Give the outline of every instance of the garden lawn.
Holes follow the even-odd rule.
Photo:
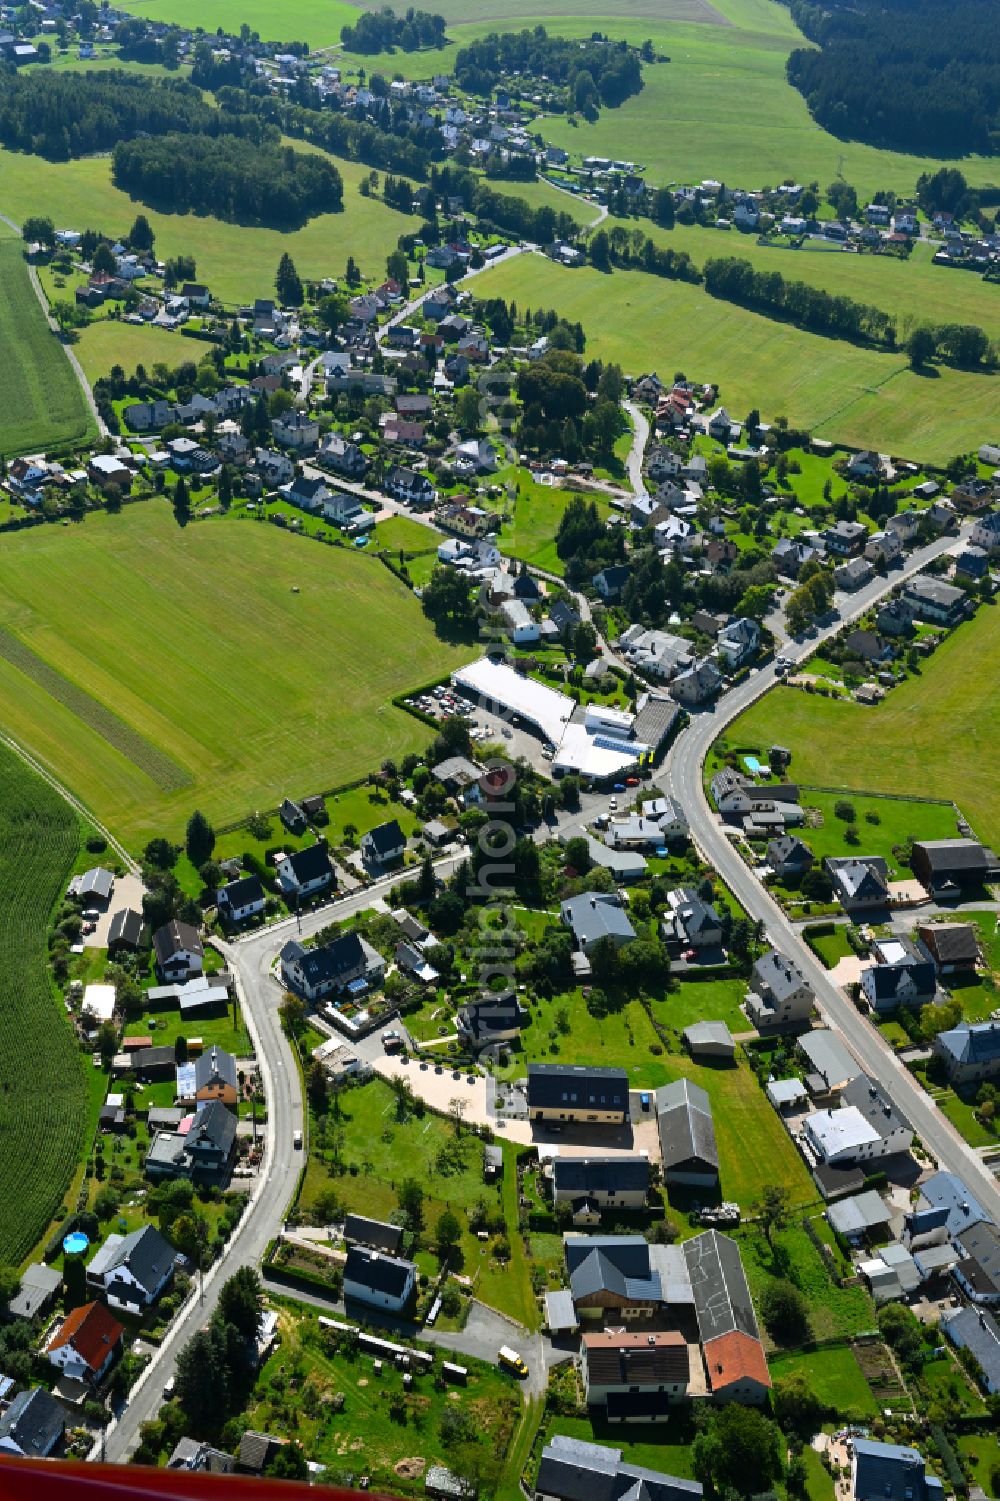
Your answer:
[[[827,969],[833,969],[844,958],[850,957],[854,952],[847,938],[846,925],[842,923],[835,923],[832,932],[808,937],[809,946],[816,952]]]
[[[303,280],[343,275],[348,256],[353,255],[364,274],[383,277],[386,255],[396,247],[399,234],[413,230],[416,220],[359,193],[359,183],[370,169],[341,158],[332,159],[344,181],[344,209],[341,213],[320,215],[294,232],[241,226],[207,216],[157,213],[113,186],[109,155],[55,163],[36,156],[0,150],[0,179],[3,183],[3,210],[19,223],[30,214],[49,214],[59,224],[81,229],[95,225],[110,234],[126,235],[138,211],[145,213],[156,234],[156,254],[163,259],[182,254],[195,257],[198,276],[224,304],[240,304],[273,291],[273,278],[282,253],[289,252]],[[205,346],[184,339],[180,345],[204,352]],[[297,150],[312,150],[305,142],[289,142]]]
[[[763,1234],[754,1226],[746,1226],[739,1234],[744,1266],[755,1306],[771,1276],[790,1280],[803,1294],[808,1306],[812,1336],[819,1341],[839,1337],[847,1338],[875,1327],[874,1309],[870,1296],[861,1286],[838,1288],[831,1278],[817,1248],[799,1223],[795,1222],[772,1234],[774,1251],[769,1250]]]
[[[1000,839],[1000,781],[995,774],[995,751],[1000,729],[1000,701],[993,689],[1000,671],[1000,631],[995,608],[987,606],[945,640],[919,673],[892,691],[878,708],[834,702],[790,688],[773,689],[728,730],[729,742],[735,745],[771,744],[776,740],[793,750],[792,774],[799,783],[812,783],[954,799],[980,839],[994,847]]]
[[[84,1146],[89,1094],[83,1059],[53,991],[48,966],[46,932],[51,910],[64,889],[80,844],[78,820],[65,801],[5,746],[0,746],[0,990],[4,998],[0,1019],[4,1065],[0,1113],[0,1263],[16,1265],[27,1256],[61,1206]]]
[[[773,1382],[799,1373],[804,1376],[810,1388],[820,1401],[835,1411],[840,1419],[863,1422],[878,1415],[878,1409],[870,1388],[861,1371],[849,1345],[842,1345],[816,1350],[804,1355],[788,1354],[772,1355],[769,1364]]]
[[[482,1146],[479,1138],[465,1131],[457,1139],[453,1124],[430,1112],[399,1121],[393,1093],[385,1082],[375,1077],[363,1086],[346,1090],[341,1096],[342,1121],[339,1128],[330,1114],[325,1132],[313,1119],[306,1173],[298,1205],[307,1213],[322,1191],[332,1187],[347,1209],[386,1220],[398,1206],[398,1190],[405,1177],[416,1178],[424,1188],[425,1239],[429,1241],[441,1212],[449,1207],[463,1224],[461,1273],[475,1280],[475,1294],[521,1322],[537,1325],[536,1307],[517,1226],[515,1151],[504,1143],[504,1175],[498,1188],[484,1185],[482,1175]],[[507,1220],[512,1259],[506,1263],[494,1262],[492,1242],[480,1242],[468,1228],[467,1213],[482,1197],[492,1206],[499,1194]],[[344,1172],[332,1171],[337,1130],[341,1133],[339,1152]]]
[[[638,1001],[628,1001],[621,1010],[602,1017],[593,1017],[587,1008],[580,989],[546,1000],[535,999],[532,1004],[532,1022],[521,1032],[520,1047],[511,1048],[511,1064],[500,1072],[503,1078],[516,1078],[523,1075],[527,1062],[566,1061],[581,1065],[616,1066],[627,1070],[631,1088],[654,1088],[667,1081],[670,1076],[664,1060],[654,1055],[652,1048],[661,1048],[646,1012]]]
[[[514,505],[513,519],[504,525],[500,533],[499,545],[502,551],[531,565],[559,575],[563,574],[563,564],[556,551],[556,533],[563,514],[573,496],[572,492],[535,482],[525,469],[516,469],[515,473],[519,492]],[[584,499],[594,499],[603,519],[611,512],[607,499],[599,495],[589,496]]]
[[[276,806],[284,795],[299,796],[331,788],[427,744],[428,732],[415,718],[391,706],[391,698],[451,669],[468,654],[438,642],[411,595],[376,559],[290,537],[265,523],[205,521],[178,528],[166,503],[152,501],[127,507],[119,515],[93,515],[73,529],[47,528],[17,535],[0,552],[0,708],[9,731],[43,758],[103,820],[138,848],[153,834],[178,834],[196,805],[218,826]]]
[[[655,1020],[680,1032],[697,1021],[722,1021],[735,1033],[750,1030],[750,1025],[740,1007],[747,990],[746,982],[736,979],[678,980],[676,986],[655,1002],[653,1008]]]
[[[943,463],[955,453],[975,448],[991,424],[1000,390],[1000,377],[942,368],[935,379],[913,373],[901,354],[875,350],[814,334],[709,296],[699,287],[634,271],[603,274],[591,268],[565,269],[539,255],[520,256],[476,278],[476,295],[500,295],[522,306],[553,308],[567,320],[581,322],[587,335],[587,355],[619,362],[632,376],[665,365],[686,371],[690,378],[715,381],[731,409],[743,412],[757,406],[766,417],[781,415],[821,436],[862,447],[875,445],[919,462]]]
[[[977,1119],[974,1105],[961,1097],[951,1087],[934,1091],[934,1099],[940,1111],[955,1127],[967,1143],[974,1148],[988,1147],[995,1148],[998,1141],[998,1131],[989,1129]]]
[[[623,1459],[628,1463],[685,1479],[694,1479],[691,1445],[694,1434],[689,1417],[689,1408],[674,1408],[666,1421],[638,1427],[610,1424],[599,1416],[599,1409],[594,1409],[592,1416],[582,1418],[558,1416],[553,1417],[541,1438],[538,1450],[556,1434],[588,1442],[609,1445],[622,1450]]]
[[[830,856],[845,856],[853,853],[882,856],[903,878],[909,878],[908,867],[901,867],[893,851],[894,847],[904,845],[910,838],[936,840],[957,837],[955,810],[947,804],[851,795],[848,799],[857,815],[853,825],[860,842],[852,845],[847,842],[847,833],[852,824],[836,815],[835,805],[843,799],[841,794],[815,792],[803,788],[802,801],[808,821],[810,809],[816,809],[822,820],[818,827],[809,822],[800,833],[819,862]],[[869,821],[869,814],[877,816],[878,823]]]
[[[20,239],[5,225],[0,222],[0,346],[6,353],[0,369],[0,450],[7,458],[61,443],[81,441],[97,432],[75,374],[57,337],[51,331],[32,286]],[[4,209],[10,211],[5,198]]]
[[[387,1361],[377,1375],[371,1356],[328,1350],[314,1313],[298,1309],[293,1317],[290,1300],[281,1300],[281,1345],[264,1367],[246,1406],[249,1425],[261,1431],[285,1433],[294,1421],[294,1434],[311,1460],[326,1466],[325,1480],[349,1485],[361,1472],[369,1477],[373,1494],[424,1494],[424,1469],[434,1464],[454,1464],[462,1444],[447,1443],[442,1436],[442,1422],[447,1411],[460,1405],[468,1417],[475,1447],[487,1447],[496,1458],[504,1455],[521,1406],[511,1379],[494,1366],[462,1357],[469,1373],[466,1387],[437,1391],[433,1373],[414,1373],[411,1390],[404,1392],[403,1374]],[[286,1374],[290,1361],[301,1364],[303,1380],[289,1390]],[[391,1402],[405,1405],[405,1416],[389,1414]],[[343,1394],[343,1408],[337,1412],[331,1398]]]
[[[198,360],[207,346],[185,338],[178,332],[146,325],[129,324],[122,321],[103,318],[94,321],[79,332],[75,352],[91,384],[108,375],[112,367],[117,364],[130,376],[140,363],[149,371],[160,361],[172,369],[189,360]]]
[[[1000,1440],[994,1435],[986,1432],[960,1436],[957,1440],[957,1445],[963,1455],[973,1467],[973,1483],[981,1487],[989,1495],[994,1486],[992,1478],[994,1470],[1000,1467]]]

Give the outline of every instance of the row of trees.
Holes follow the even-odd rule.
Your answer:
[[[113,179],[116,186],[163,212],[207,212],[220,219],[287,230],[299,228],[313,216],[342,208],[343,186],[339,172],[329,160],[313,153],[300,153],[282,145],[264,146],[233,137],[169,135],[119,143],[113,154]]]
[[[122,141],[139,135],[160,137],[169,134],[235,135],[261,141],[266,134],[259,120],[251,116],[238,117],[207,105],[198,89],[182,79],[154,79],[118,70],[98,73],[37,72],[9,77],[0,95],[0,142],[7,148],[31,152],[57,161],[110,149]]]
[[[518,32],[493,33],[459,50],[455,60],[455,76],[462,90],[487,97],[504,79],[519,74],[567,87],[574,108],[585,114],[594,115],[599,104],[614,108],[641,90],[643,83],[640,56],[623,41],[613,41],[596,36],[583,43],[576,39],[550,36],[541,25]]]
[[[835,295],[801,281],[788,281],[777,271],[756,270],[750,261],[734,257],[710,258],[704,265],[704,285],[711,295],[788,320],[803,328],[847,339],[862,339],[893,348],[896,342],[896,325],[893,318],[879,309],[842,295]]]
[[[1000,32],[991,0],[953,0],[947,11],[947,28],[942,27],[942,11],[936,0],[863,0],[862,5],[835,3],[821,7],[806,0],[792,0],[791,11],[800,26],[821,48],[795,49],[786,62],[789,81],[802,92],[814,117],[832,134],[906,152],[952,158],[971,153],[995,154],[1000,147]]]
[[[404,15],[398,16],[387,6],[377,11],[363,12],[353,26],[345,25],[341,30],[341,39],[347,51],[369,55],[393,50],[397,46],[407,53],[421,48],[443,47],[445,43],[445,19],[439,14],[408,8]]]
[[[702,274],[692,261],[688,252],[661,247],[639,230],[630,230],[618,224],[609,231],[602,228],[595,233],[588,243],[588,253],[591,264],[602,272],[610,271],[613,265],[625,269],[641,269],[649,274],[696,283],[701,282]]]

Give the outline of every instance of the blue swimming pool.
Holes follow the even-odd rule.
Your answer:
[[[744,764],[749,772],[755,775],[768,769],[761,763],[757,757],[752,755],[743,756]]]

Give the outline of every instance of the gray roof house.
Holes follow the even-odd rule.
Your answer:
[[[346,1301],[358,1301],[377,1308],[399,1312],[408,1304],[416,1288],[417,1267],[413,1262],[354,1244],[349,1247],[344,1273],[344,1296]]]
[[[703,1088],[687,1079],[680,1079],[658,1089],[655,1094],[657,1119],[663,1162],[663,1180],[668,1184],[713,1187],[718,1183],[719,1159],[709,1096]]]
[[[536,1483],[536,1501],[627,1501],[697,1501],[703,1494],[703,1487],[697,1482],[668,1475],[623,1462],[621,1450],[557,1434],[543,1448]]]
[[[875,1011],[888,1014],[900,1005],[920,1006],[933,1000],[936,989],[936,972],[933,960],[921,942],[903,935],[875,940],[871,952],[875,962],[861,971],[861,990]]]
[[[64,1438],[66,1417],[64,1407],[48,1392],[40,1387],[19,1392],[0,1419],[0,1453],[28,1458],[46,1458],[52,1455]]]
[[[21,1278],[19,1290],[9,1302],[6,1312],[10,1318],[31,1320],[49,1306],[62,1286],[62,1275],[59,1269],[42,1263],[33,1263],[26,1268]]]
[[[103,1291],[112,1307],[122,1307],[135,1311],[151,1305],[165,1288],[173,1275],[175,1256],[174,1248],[153,1225],[147,1225],[127,1235],[110,1234],[87,1266],[86,1277],[89,1286]]]
[[[662,921],[661,930],[666,943],[681,949],[690,948],[696,950],[721,949],[722,929],[719,914],[711,903],[705,901],[693,887],[679,887],[667,893],[668,909]]]
[[[995,1318],[984,1309],[967,1306],[943,1321],[941,1326],[945,1334],[958,1349],[967,1349],[978,1364],[986,1390],[990,1395],[1000,1391],[1000,1329]]]
[[[809,1021],[814,1003],[814,994],[802,972],[794,962],[775,949],[771,949],[756,961],[753,968],[746,1003],[748,1017],[759,1030]]]
[[[348,1213],[345,1218],[344,1237],[346,1241],[363,1245],[395,1255],[401,1248],[403,1236],[402,1226],[369,1218],[356,1214]]]
[[[954,1241],[962,1257],[953,1269],[953,1276],[967,1296],[976,1304],[1000,1305],[1000,1233],[992,1222],[982,1221],[961,1232]]]
[[[765,859],[775,875],[782,879],[800,879],[812,866],[814,862],[813,853],[801,839],[794,835],[784,834],[770,841],[767,846]]]
[[[636,1309],[649,1313],[658,1308],[663,1299],[662,1279],[652,1263],[650,1245],[642,1235],[610,1236],[566,1235],[563,1240],[570,1288],[576,1308],[613,1310],[617,1314],[626,1309]]]
[[[858,1437],[853,1440],[852,1472],[854,1501],[943,1501],[945,1492],[941,1480],[926,1471],[925,1459],[913,1448]]]
[[[833,885],[835,894],[846,911],[864,911],[887,906],[889,901],[888,866],[885,858],[872,856],[853,857],[827,857],[825,864]]]
[[[577,947],[586,955],[601,938],[610,938],[619,948],[629,943],[637,936],[618,898],[615,894],[597,893],[585,893],[562,902],[560,909],[561,922],[573,931]]]
[[[864,1072],[837,1035],[828,1029],[816,1029],[799,1036],[797,1045],[810,1064],[811,1070],[805,1081],[811,1095],[836,1093],[853,1079]]]
[[[1000,1074],[1000,1023],[991,1021],[973,1024],[963,1021],[954,1027],[938,1034],[934,1043],[934,1051],[943,1062],[949,1079],[953,1084],[962,1085],[991,1079]]]
[[[733,1060],[735,1056],[735,1042],[726,1023],[721,1021],[701,1021],[690,1025],[683,1030],[682,1037],[692,1057],[712,1057]]]

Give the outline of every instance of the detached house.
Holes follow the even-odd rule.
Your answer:
[[[747,1014],[753,1025],[762,1031],[781,1026],[810,1021],[815,996],[799,967],[774,948],[757,960],[752,970],[750,988],[746,1000]]]
[[[367,864],[375,866],[385,866],[402,859],[406,848],[406,837],[397,820],[393,819],[378,826],[362,836],[360,845],[362,857]]]
[[[760,629],[755,621],[745,618],[738,618],[727,624],[718,637],[717,643],[720,656],[724,659],[730,668],[738,668],[756,653],[760,642]]]
[[[196,929],[189,924],[179,922],[175,919],[158,929],[152,936],[158,974],[166,983],[179,983],[202,974],[204,951],[201,939]]]
[[[248,920],[263,914],[265,907],[265,892],[259,877],[253,875],[233,880],[217,890],[217,903],[220,915],[229,923],[236,923]]]
[[[45,1353],[50,1364],[69,1377],[95,1385],[106,1375],[120,1350],[125,1329],[102,1303],[90,1302],[72,1310],[46,1344]]]
[[[994,1079],[1000,1074],[1000,1023],[993,1021],[972,1024],[962,1021],[955,1027],[939,1033],[935,1039],[934,1052],[943,1063],[950,1082],[957,1087]]]
[[[688,1348],[683,1335],[677,1331],[637,1332],[622,1330],[607,1330],[582,1335],[585,1392],[588,1405],[606,1409],[608,1422],[644,1422],[662,1421],[666,1418],[670,1404],[686,1398],[690,1372]],[[597,1494],[588,1488],[586,1495]]]
[[[888,864],[882,857],[861,857],[828,857],[825,862],[836,896],[846,911],[868,911],[889,906]]]
[[[172,1279],[175,1260],[175,1250],[155,1227],[148,1225],[127,1235],[110,1234],[86,1268],[87,1285],[103,1292],[112,1306],[120,1307],[132,1312],[140,1312],[154,1303]]]
[[[310,451],[316,447],[319,441],[319,422],[300,410],[293,409],[272,420],[271,429],[275,441],[285,447],[299,452]]]
[[[933,959],[921,942],[902,936],[875,939],[870,952],[875,962],[861,971],[861,990],[875,1011],[882,1013],[894,1011],[901,1005],[919,1007],[933,1000],[936,988],[936,974]]]
[[[18,1392],[0,1418],[0,1454],[36,1459],[50,1457],[59,1450],[65,1436],[66,1414],[64,1407],[45,1389],[38,1387]]]
[[[416,1289],[417,1269],[415,1263],[355,1244],[349,1247],[344,1273],[344,1297],[347,1302],[355,1301],[377,1308],[399,1313],[410,1303]]]
[[[334,873],[326,845],[317,844],[283,855],[276,865],[277,879],[284,895],[300,900],[315,895],[334,884]]]
[[[290,940],[282,947],[280,958],[282,978],[287,986],[313,1004],[326,995],[344,990],[359,983],[361,988],[380,983],[385,973],[385,962],[380,953],[354,930],[339,934],[332,942],[321,947],[309,949],[296,940]]]
[[[390,471],[384,482],[384,488],[390,496],[416,506],[431,506],[435,498],[434,488],[426,475],[401,466],[395,466]]]
[[[624,1069],[605,1067],[529,1063],[527,1070],[527,1103],[529,1119],[533,1122],[565,1121],[617,1126],[625,1125],[629,1117],[629,1101],[628,1078]]]

